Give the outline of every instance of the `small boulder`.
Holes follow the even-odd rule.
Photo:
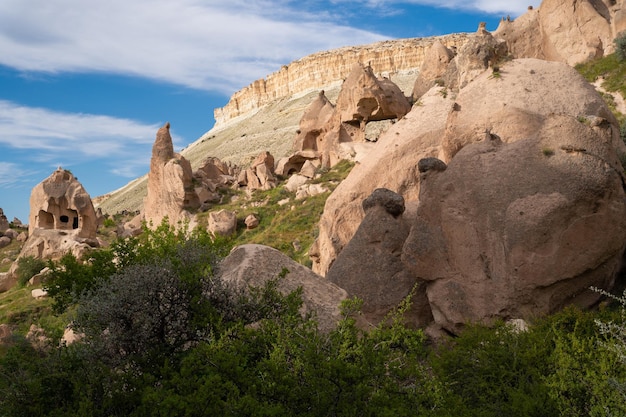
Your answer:
[[[244,222],[246,225],[247,230],[251,230],[254,229],[259,226],[260,220],[258,216],[254,214],[250,214],[245,218]]]
[[[6,247],[7,246],[11,244],[11,240],[9,237],[5,236],[1,236],[0,239],[0,248]]]
[[[208,218],[208,229],[211,234],[216,235],[225,236],[229,236],[233,234],[236,230],[237,222],[236,213],[231,211],[225,210],[224,209],[216,212],[210,212]]]

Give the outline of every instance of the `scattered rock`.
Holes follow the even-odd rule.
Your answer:
[[[46,291],[42,289],[35,289],[31,290],[31,296],[36,299],[41,299],[47,297],[48,295],[47,291]]]

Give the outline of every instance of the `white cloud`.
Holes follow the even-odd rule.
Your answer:
[[[23,70],[56,72],[67,71],[86,72],[99,71],[142,76],[192,87],[229,93],[241,87],[242,80],[252,81],[279,69],[282,64],[310,53],[346,45],[372,42],[384,38],[377,34],[348,27],[320,21],[320,15],[309,11],[300,11],[289,1],[237,0],[228,2],[195,0],[118,0],[96,1],[72,0],[4,0],[0,17],[0,64]]]
[[[405,0],[331,0],[336,3],[361,3],[370,8],[380,8],[403,4],[415,4],[435,7],[439,8],[456,9],[481,12],[492,14],[509,14],[512,16],[517,16],[523,14],[530,5],[538,7],[542,0],[510,0],[506,1],[498,0]]]
[[[143,124],[132,120],[100,115],[64,113],[40,108],[21,106],[9,101],[0,100],[0,148],[17,151],[28,155],[27,159],[34,164],[59,165],[65,166],[78,161],[106,161],[114,164],[110,172],[136,174],[146,170],[152,144],[159,126]],[[131,171],[130,166],[138,168]],[[9,165],[4,163],[5,168]]]
[[[0,188],[9,189],[23,186],[24,184],[29,182],[29,177],[36,174],[36,171],[25,169],[18,164],[11,162],[0,161]]]

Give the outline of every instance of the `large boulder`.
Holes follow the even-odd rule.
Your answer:
[[[226,236],[230,236],[236,232],[237,222],[237,217],[235,212],[230,211],[222,209],[222,210],[211,212],[209,212],[208,217],[208,231],[213,235]]]
[[[33,235],[34,231],[38,229],[53,230],[62,230],[80,238],[95,239],[99,221],[97,214],[90,197],[80,182],[75,178],[71,172],[60,167],[47,178],[33,188],[30,198],[29,235]]]
[[[390,190],[376,189],[362,204],[366,214],[354,236],[339,255],[328,272],[327,279],[347,291],[349,296],[355,296],[363,300],[362,313],[365,320],[372,325],[377,325],[385,318],[389,311],[398,305],[415,290],[411,300],[412,307],[405,321],[413,326],[426,327],[432,320],[430,307],[423,288],[424,283],[416,279],[404,266],[401,259],[402,249],[410,230],[410,221],[402,215],[405,211],[404,198]]]
[[[315,274],[307,268],[291,259],[277,250],[266,246],[254,244],[247,244],[235,248],[220,264],[220,275],[224,281],[243,288],[264,286],[270,280],[279,279],[277,288],[284,295],[294,291],[301,287],[303,300],[302,314],[315,314],[320,329],[325,332],[333,329],[341,318],[340,303],[348,297],[345,291],[327,280]],[[289,272],[282,278],[278,279],[284,268]]]
[[[454,333],[468,322],[489,322],[496,318],[531,318],[556,311],[569,303],[588,308],[600,298],[589,286],[611,289],[625,249],[626,225],[622,167],[614,162],[616,152],[611,143],[613,125],[604,123],[596,127],[588,125],[571,116],[553,115],[547,118],[539,129],[527,138],[506,144],[495,136],[464,147],[450,162],[446,170],[430,172],[421,185],[420,204],[408,238],[403,249],[402,259],[415,276],[427,281],[427,295],[436,323]]]
[[[148,179],[148,191],[144,203],[143,215],[148,225],[154,227],[159,226],[166,216],[170,224],[176,225],[180,222],[188,221],[190,217],[189,210],[197,209],[200,205],[198,197],[193,186],[193,175],[190,162],[180,155],[174,152],[172,139],[169,130],[171,124],[167,123],[158,130],[152,150],[152,154]]]
[[[311,150],[318,151],[318,142],[325,133],[328,125],[333,115],[335,107],[327,98],[322,89],[316,99],[309,104],[300,120],[298,132],[294,142],[294,152]]]

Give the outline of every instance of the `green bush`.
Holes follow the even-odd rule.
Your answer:
[[[620,61],[622,61],[626,60],[626,30],[625,32],[621,32],[614,40],[615,48],[616,48],[615,52],[617,57]]]
[[[18,267],[16,272],[17,276],[18,285],[25,286],[32,277],[40,272],[46,267],[46,262],[41,259],[30,256],[26,256],[18,259]]]

